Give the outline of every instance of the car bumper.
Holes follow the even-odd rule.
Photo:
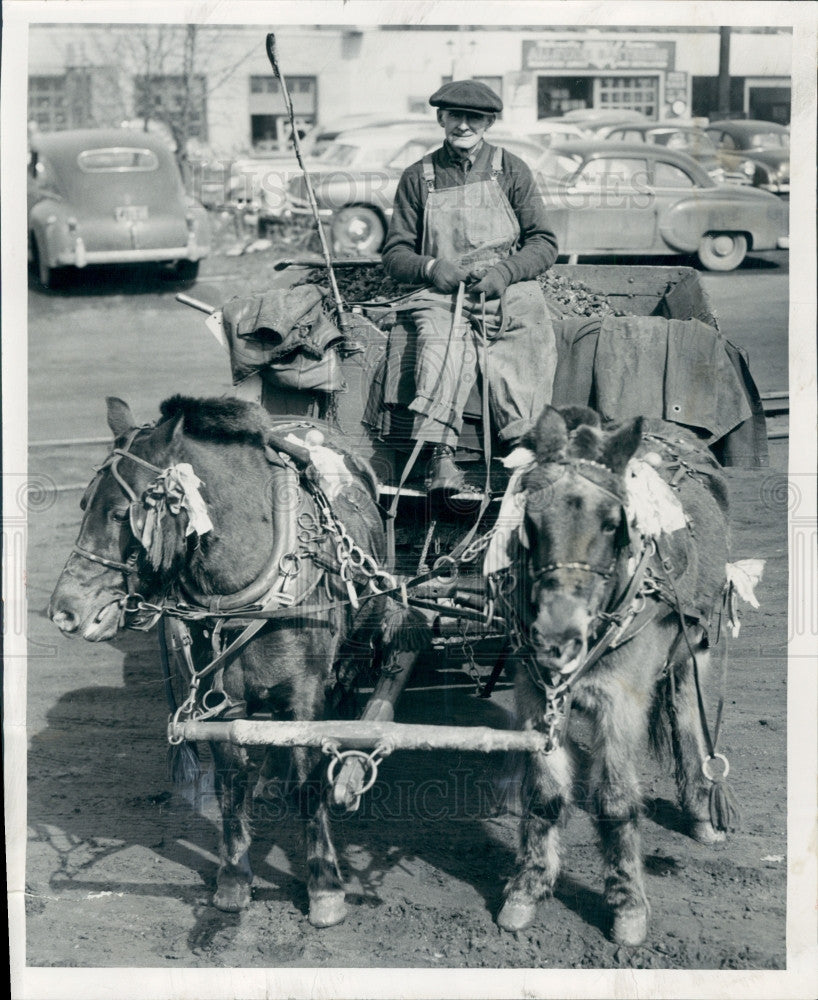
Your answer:
[[[790,186],[789,182],[784,182],[782,183],[758,185],[760,189],[765,190],[774,194],[789,194],[790,190]]]
[[[87,250],[81,240],[77,240],[72,249],[63,251],[58,254],[56,262],[58,266],[73,266],[79,268],[89,265],[102,264],[157,262],[183,260],[197,261],[207,256],[209,251],[207,247],[197,244],[189,244],[179,247],[151,248],[135,248],[116,250]]]

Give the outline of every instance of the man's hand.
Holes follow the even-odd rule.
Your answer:
[[[472,294],[478,295],[484,292],[486,299],[494,299],[499,297],[508,286],[510,282],[504,271],[496,267],[492,267],[486,273],[477,283],[469,286],[468,291]]]
[[[448,293],[456,291],[460,283],[470,279],[470,267],[460,263],[456,260],[447,258],[437,258],[431,270],[430,279],[435,288],[441,292]]]

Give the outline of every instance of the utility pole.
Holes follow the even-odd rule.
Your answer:
[[[728,117],[731,110],[730,103],[730,71],[729,67],[730,55],[730,27],[721,26],[719,30],[720,34],[718,92],[718,109],[719,117]]]

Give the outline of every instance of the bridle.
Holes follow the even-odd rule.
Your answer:
[[[560,475],[546,484],[528,492],[527,505],[532,496],[550,489],[565,472],[573,472],[585,480],[615,501],[621,509],[622,523],[627,530],[627,517],[622,494],[610,489],[596,478],[595,470],[600,470],[609,481],[615,478],[611,470],[602,464],[589,459],[573,458],[550,463],[561,468]],[[593,566],[586,562],[577,561],[567,562],[551,562],[532,571],[532,576],[535,581],[539,582],[560,570],[580,571],[598,576],[604,580],[609,580],[614,575],[618,553],[624,544],[618,544],[613,559],[607,567]]]
[[[152,424],[132,429],[122,447],[113,449],[102,464],[96,471],[96,477],[83,498],[83,508],[87,507],[93,499],[105,471],[109,471],[130,501],[130,516],[131,530],[135,540],[139,542],[139,533],[134,522],[134,508],[140,501],[130,484],[120,474],[118,466],[122,459],[128,459],[158,475],[162,472],[160,468],[134,454],[129,450],[137,436],[144,430],[150,429]],[[89,561],[123,572],[126,576],[131,594],[130,577],[140,575],[136,564],[137,558],[137,549],[133,551],[126,561],[119,561],[102,556],[75,543],[71,552]]]

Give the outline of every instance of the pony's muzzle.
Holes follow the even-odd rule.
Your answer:
[[[570,626],[559,632],[548,630],[535,622],[531,628],[531,640],[538,660],[551,671],[563,673],[573,670],[585,650],[586,638],[584,631],[575,626]]]
[[[52,604],[50,604],[47,612],[50,619],[64,634],[69,635],[76,633],[79,625],[79,619],[74,613],[68,610],[56,610]]]

